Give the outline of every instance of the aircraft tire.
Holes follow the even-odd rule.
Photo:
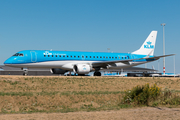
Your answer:
[[[27,73],[23,73],[24,77],[25,76],[29,75]]]
[[[101,72],[94,72],[94,76],[101,76]]]
[[[78,76],[85,76],[85,74],[78,74]]]

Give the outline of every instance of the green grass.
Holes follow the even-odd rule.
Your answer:
[[[27,92],[0,92],[0,96],[33,96],[33,93]]]
[[[122,103],[131,104],[133,104],[135,106],[142,106],[140,105],[150,106],[167,105],[180,105],[180,97],[174,90],[170,90],[166,88],[165,88],[163,92],[160,87],[158,87],[155,83],[154,85],[150,87],[149,84],[146,84],[142,86],[137,86],[130,90],[125,91],[124,99]]]
[[[96,108],[90,105],[85,106],[78,109],[79,108],[71,108],[67,107],[62,109],[56,110],[39,110],[34,108],[33,110],[32,108],[26,111],[24,110],[27,108],[24,108],[17,112],[15,111],[9,111],[2,109],[1,110],[1,114],[10,114],[14,113],[12,114],[23,113],[23,114],[30,113],[38,113],[36,112],[41,113],[45,113],[43,112],[48,113],[57,113],[55,112],[60,113],[58,112],[65,113],[71,112],[86,111],[86,112],[95,111],[110,110],[119,110],[125,108],[131,108],[134,106],[126,104],[121,104],[123,105],[111,106],[103,106]]]
[[[180,98],[178,95],[180,92],[179,86],[178,86],[180,79],[175,80],[158,78],[133,78],[133,79],[114,77],[23,77],[14,79],[12,76],[12,78],[0,77],[0,88],[1,90],[0,95],[0,99],[1,113],[24,113],[47,112],[63,112],[61,113],[80,111],[90,111],[113,110],[117,110],[125,108],[131,108],[135,106],[151,106],[168,105],[171,107],[180,105]],[[130,96],[134,95],[134,98],[140,99],[144,102],[137,102],[137,100],[132,101],[127,103],[123,102],[123,96],[127,94],[128,89],[132,90],[131,88],[137,85],[141,86],[148,83],[149,81],[151,85],[156,84],[164,88],[164,89],[161,89],[162,95],[151,93],[153,92],[157,93],[157,89],[148,93],[148,90],[150,90],[151,86],[146,86],[143,88],[149,88],[141,94],[142,89],[140,87],[135,90],[137,91],[133,93]],[[175,90],[169,90],[171,86]],[[19,110],[14,108],[18,106]],[[138,95],[142,95],[141,97],[137,97]],[[166,85],[168,89],[165,89]],[[151,96],[150,98],[147,97]],[[148,103],[149,104],[143,104]]]
[[[117,94],[124,93],[124,91],[93,91],[95,92],[91,91],[74,91],[70,92],[72,91],[62,92],[57,91],[53,92],[46,92],[42,91],[44,92],[0,92],[0,96],[35,96],[39,95],[43,96],[48,95],[48,96],[57,95],[67,95],[65,96],[74,95],[92,95],[107,94]]]

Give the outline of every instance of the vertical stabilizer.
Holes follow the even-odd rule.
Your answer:
[[[156,41],[157,31],[152,31],[147,38],[143,44],[140,48],[140,49],[137,50],[131,53],[133,54],[148,55],[149,56],[154,54],[155,45]]]

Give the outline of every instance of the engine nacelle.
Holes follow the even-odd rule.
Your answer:
[[[63,74],[68,71],[66,70],[65,70],[57,68],[54,68],[50,69],[51,73],[56,74]]]
[[[73,66],[73,71],[78,74],[88,74],[91,70],[91,66],[87,64],[78,64]]]

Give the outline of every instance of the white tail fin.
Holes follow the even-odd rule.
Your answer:
[[[131,53],[133,54],[148,55],[149,56],[154,54],[155,45],[156,41],[157,31],[152,31],[147,38],[143,44],[140,48],[140,49],[137,50]]]

